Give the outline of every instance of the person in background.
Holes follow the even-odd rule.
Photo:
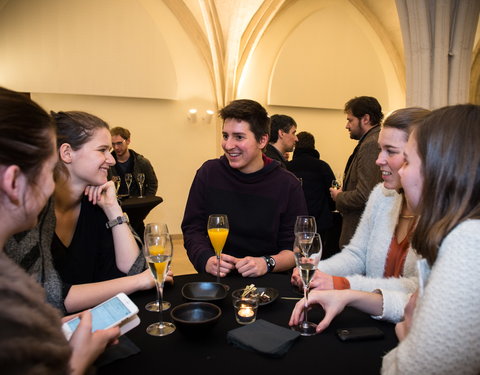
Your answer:
[[[278,161],[286,169],[287,156],[289,152],[292,152],[298,139],[296,135],[297,125],[295,121],[291,116],[276,114],[271,117],[271,122],[269,143],[267,145],[264,150],[265,154],[270,158]]]
[[[219,111],[223,121],[222,134],[222,147],[225,154],[217,159],[206,161],[197,172],[190,190],[182,223],[184,245],[190,260],[198,272],[205,272],[217,275],[217,262],[215,254],[207,234],[207,222],[210,214],[227,214],[230,226],[229,233],[221,256],[220,273],[222,277],[234,270],[245,277],[261,276],[269,272],[279,272],[291,269],[295,263],[292,248],[294,240],[294,224],[298,215],[303,215],[307,212],[304,195],[299,181],[294,175],[264,155],[262,151],[268,141],[270,120],[266,111],[259,103],[251,100],[235,100]]]
[[[334,234],[334,217],[335,203],[331,198],[329,190],[331,183],[335,176],[330,166],[324,161],[320,159],[320,154],[315,148],[315,138],[311,133],[305,132],[301,132],[297,134],[298,141],[293,154],[293,159],[287,163],[287,169],[296,175],[302,182],[302,188],[304,192],[308,210],[308,214],[315,217],[317,226],[317,231],[321,236],[323,244],[322,258],[324,259],[338,252],[338,238]]]
[[[382,374],[480,374],[480,313],[480,295],[475,286],[480,284],[480,153],[480,106],[466,104],[446,107],[435,110],[414,130],[404,151],[405,163],[399,172],[405,196],[410,206],[419,217],[412,241],[412,246],[423,259],[419,261],[419,289],[411,297],[405,309],[405,319],[395,327],[400,343],[383,358]],[[319,303],[327,313],[316,329],[322,332],[337,314],[347,305],[353,306],[373,315],[380,315],[389,302],[382,293],[372,293],[350,290],[336,291],[315,291],[309,294],[308,303],[310,308]],[[295,324],[301,319],[304,300],[295,305],[290,324]]]
[[[330,188],[331,195],[336,204],[336,208],[342,215],[342,229],[339,242],[340,249],[349,242],[355,232],[367,200],[374,186],[381,181],[381,175],[375,164],[375,160],[378,154],[378,136],[383,115],[381,106],[376,98],[365,96],[353,98],[346,103],[344,110],[347,116],[346,128],[350,133],[350,138],[359,141],[347,162],[344,174],[343,185],[340,189]]]
[[[313,289],[353,289],[367,291],[377,289],[406,292],[397,296],[404,297],[395,304],[396,309],[381,317],[396,322],[402,318],[406,299],[406,293],[412,293],[417,289],[416,255],[409,245],[417,218],[403,195],[399,172],[405,160],[403,154],[410,134],[417,124],[431,112],[423,108],[411,107],[395,111],[387,118],[382,126],[379,137],[380,151],[376,163],[380,168],[384,182],[376,186],[370,196],[358,227],[350,243],[338,254],[329,259],[320,262],[311,283]],[[296,272],[292,275],[294,281],[298,286],[301,281]]]
[[[83,112],[72,111],[53,113],[57,131],[57,147],[59,159],[55,172],[55,193],[44,211],[40,223],[31,231],[14,236],[7,245],[7,254],[24,267],[28,273],[33,274],[46,290],[49,302],[63,311],[72,312],[91,307],[110,298],[120,292],[128,294],[138,290],[149,289],[154,286],[154,281],[149,271],[145,269],[145,260],[140,250],[142,245],[141,240],[132,233],[127,216],[123,213],[116,196],[113,181],[107,181],[107,171],[116,162],[110,153],[111,139],[108,124],[96,116]]]
[[[2,375],[15,374],[84,374],[96,358],[108,344],[115,341],[120,332],[119,327],[91,332],[91,315],[89,311],[80,314],[80,324],[68,343],[60,327],[62,322],[58,311],[45,302],[45,294],[41,287],[18,266],[4,254],[3,249],[7,239],[16,233],[32,228],[36,224],[39,213],[54,190],[53,171],[57,161],[57,155],[55,151],[55,131],[52,119],[44,110],[26,96],[0,87],[0,131],[2,135],[0,139],[0,212],[2,219],[0,225],[0,367]]]
[[[121,180],[120,186],[118,192],[119,195],[126,195],[128,191],[124,176],[128,173],[132,174],[132,182],[130,188],[130,195],[135,197],[140,195],[140,188],[136,178],[139,173],[145,174],[145,180],[143,188],[143,195],[155,195],[158,188],[158,181],[154,170],[149,160],[142,155],[129,148],[131,140],[131,134],[129,130],[121,127],[115,127],[110,130],[113,150],[111,153],[116,162],[109,170],[109,180],[113,176],[119,176]]]

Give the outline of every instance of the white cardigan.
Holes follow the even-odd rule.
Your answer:
[[[402,342],[383,358],[382,374],[420,374],[425,375],[480,374],[480,293],[478,289],[480,282],[480,220],[469,220],[460,224],[447,235],[441,245],[438,254],[425,287],[423,296],[418,298],[414,313],[410,331]]]
[[[402,204],[402,196],[393,190],[386,189],[381,182],[373,189],[354,235],[349,244],[343,248],[341,252],[324,261],[319,262],[318,269],[330,275],[346,277],[350,284],[351,289],[366,291],[381,290],[384,297],[384,308],[383,315],[377,318],[397,322],[403,318],[404,307],[409,298],[408,293],[412,293],[418,288],[416,262],[418,258],[415,252],[410,248],[407,255],[401,277],[397,278],[393,277],[384,278],[385,265],[390,245],[397,223]]]

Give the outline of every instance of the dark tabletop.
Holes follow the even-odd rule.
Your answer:
[[[198,337],[187,336],[178,328],[173,334],[163,337],[152,337],[145,332],[147,326],[158,320],[158,313],[145,311],[144,305],[157,297],[154,290],[134,293],[131,297],[138,307],[141,324],[125,335],[140,348],[140,353],[97,368],[97,374],[168,374],[175,373],[220,374],[256,374],[260,373],[295,374],[302,372],[302,368],[325,374],[378,374],[381,368],[382,356],[397,345],[393,324],[374,320],[368,315],[351,308],[347,308],[335,318],[329,328],[321,334],[308,337],[299,337],[284,357],[273,358],[254,352],[243,350],[227,343],[226,336],[229,330],[240,327],[235,321],[230,293],[234,290],[253,283],[258,287],[273,287],[279,291],[279,297],[272,303],[259,307],[257,319],[262,319],[287,328],[291,312],[296,301],[282,299],[281,297],[298,297],[302,296],[290,285],[290,275],[286,274],[272,273],[259,278],[244,278],[237,276],[226,277],[221,281],[230,286],[230,291],[225,299],[214,302],[222,309],[222,315],[219,321],[208,334]],[[373,326],[380,328],[385,334],[384,339],[358,342],[343,342],[338,339],[335,333],[338,328]],[[165,286],[164,299],[174,306],[187,302],[180,292],[185,283],[197,281],[215,281],[214,277],[204,274],[193,274],[175,277],[175,286]],[[318,308],[309,312],[309,320],[317,323],[324,312]],[[170,310],[163,313],[164,320],[171,321]]]

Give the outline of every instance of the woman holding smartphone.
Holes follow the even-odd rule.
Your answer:
[[[2,252],[8,237],[31,228],[36,225],[39,213],[54,190],[53,171],[57,161],[55,149],[55,132],[52,119],[42,108],[23,95],[0,87],[0,180],[0,269],[0,366],[2,374],[42,374],[83,374],[88,367],[103,350],[108,343],[114,341],[120,332],[117,327],[91,333],[91,317],[89,311],[80,315],[81,321],[77,332],[73,335],[69,345],[62,332],[60,316],[57,310],[45,303],[44,290]]]
[[[480,295],[476,288],[480,281],[480,106],[470,105],[456,105],[435,110],[413,131],[405,150],[405,164],[400,170],[401,181],[407,201],[420,217],[412,241],[413,247],[422,258],[420,268],[426,270],[420,274],[420,289],[411,298],[405,310],[405,319],[395,327],[400,344],[383,358],[382,374],[410,373],[415,374],[480,374],[480,313]],[[371,293],[349,290],[311,292],[308,301],[310,306],[320,304],[326,311],[325,317],[317,328],[317,332],[324,330],[335,316],[348,304],[374,315],[380,314],[386,302],[381,293]],[[290,321],[291,325],[297,324],[302,315],[303,301],[296,305]]]
[[[53,113],[57,131],[57,147],[59,161],[55,170],[55,192],[42,216],[40,224],[30,233],[24,237],[18,236],[8,244],[7,251],[18,263],[23,265],[29,273],[34,274],[46,290],[49,302],[63,311],[73,312],[94,306],[121,292],[128,294],[138,290],[148,289],[154,287],[154,281],[149,271],[145,269],[145,260],[140,250],[141,240],[133,234],[127,218],[123,213],[117,199],[113,181],[107,181],[108,169],[116,163],[110,152],[111,146],[111,137],[108,124],[96,116],[84,112],[72,111]]]

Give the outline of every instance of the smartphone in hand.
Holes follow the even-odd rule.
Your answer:
[[[93,332],[99,329],[107,329],[119,325],[120,329],[122,335],[138,325],[140,322],[138,315],[138,308],[125,293],[120,293],[115,296],[91,309],[92,319],[92,332]],[[68,341],[80,323],[80,318],[76,317],[66,322],[62,325],[62,329]]]

